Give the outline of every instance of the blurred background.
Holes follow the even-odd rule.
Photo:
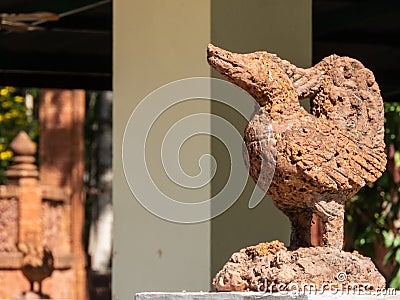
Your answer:
[[[371,257],[386,278],[388,286],[400,288],[400,217],[399,213],[400,163],[400,21],[400,5],[398,1],[312,0],[196,0],[106,1],[84,0],[65,1],[31,0],[2,0],[0,6],[0,298],[21,299],[40,294],[41,298],[102,299],[125,299],[137,291],[182,290],[210,290],[212,278],[234,251],[246,246],[273,239],[288,240],[289,224],[267,199],[255,210],[248,210],[246,192],[230,210],[211,221],[193,225],[172,224],[156,218],[138,205],[129,190],[122,171],[121,154],[122,135],[130,114],[142,98],[156,88],[171,81],[192,76],[211,76],[205,54],[206,45],[210,42],[233,51],[244,52],[267,49],[305,68],[333,53],[356,58],[375,73],[385,104],[385,138],[388,156],[387,170],[381,179],[360,191],[347,205],[345,247]],[[201,110],[220,115],[229,120],[235,119],[224,107],[208,103]],[[205,197],[217,193],[225,181],[222,177],[213,182]],[[206,145],[217,158],[224,159],[218,143],[210,141]],[[241,133],[245,126],[239,120],[236,125]],[[253,189],[250,181],[246,190]]]
[[[0,5],[0,127],[0,233],[0,299],[22,298],[111,299],[112,205],[111,197],[112,185],[112,1],[77,0],[73,1],[25,1],[2,1]],[[26,132],[29,139],[23,138],[21,131]],[[33,144],[36,151],[28,151]]]

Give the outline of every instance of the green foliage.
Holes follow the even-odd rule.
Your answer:
[[[33,141],[37,142],[39,128],[38,123],[34,109],[28,109],[25,100],[26,92],[36,97],[36,90],[18,90],[12,87],[0,87],[0,185],[6,181],[5,172],[11,161],[13,156],[12,152],[9,148],[10,143],[21,130],[25,130]]]
[[[399,196],[400,186],[394,182],[392,174],[387,170],[376,182],[365,187],[354,197],[346,203],[345,238],[346,250],[356,250],[365,255],[372,257],[376,257],[375,249],[377,244],[383,244],[388,250],[383,263],[394,265],[393,271],[388,280],[389,287],[400,288],[400,238],[399,231],[400,227],[399,212],[400,205]],[[392,143],[396,150],[394,159],[396,166],[400,166],[400,104],[396,103],[385,103],[385,142],[388,147]]]

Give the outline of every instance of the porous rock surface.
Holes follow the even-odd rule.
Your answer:
[[[359,289],[361,291],[372,291],[385,288],[385,279],[377,270],[371,259],[363,256],[356,252],[351,253],[328,247],[308,247],[290,251],[279,240],[268,243],[261,243],[256,246],[251,246],[234,253],[222,269],[214,278],[213,283],[217,291],[262,291],[267,292],[296,291],[303,291],[308,289],[332,291]]]
[[[301,69],[269,52],[257,52],[246,54],[233,53],[209,44],[208,51],[208,63],[230,81],[247,91],[259,104],[245,130],[244,139],[248,154],[245,158],[250,175],[261,189],[271,196],[275,204],[290,220],[292,229],[290,249],[311,246],[310,230],[313,213],[318,215],[322,223],[322,246],[333,247],[341,250],[343,245],[343,225],[345,201],[355,194],[361,187],[378,179],[384,171],[386,166],[385,147],[383,137],[384,130],[383,103],[379,88],[371,71],[353,58],[331,55],[310,69]],[[299,99],[310,96],[311,114],[299,105]]]

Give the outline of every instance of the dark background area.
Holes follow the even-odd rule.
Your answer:
[[[384,101],[390,102],[395,101],[400,101],[400,1],[388,0],[383,1],[331,0],[313,0],[313,62],[317,63],[324,57],[334,53],[355,58],[362,62],[366,67],[372,70],[380,87]]]
[[[55,0],[1,0],[0,5],[0,13],[26,13],[45,11],[63,14],[89,6],[86,10],[69,14],[58,21],[41,24],[45,30],[29,32],[18,32],[0,31],[0,79],[3,85],[93,89],[104,90],[112,90],[112,1],[78,0],[71,1]],[[390,0],[381,1],[335,0],[313,0],[313,58],[314,64],[332,53],[354,57],[373,71],[381,88],[384,101],[400,101],[400,1]]]
[[[15,13],[50,12],[60,14],[61,18],[57,21],[40,24],[43,30],[23,32],[0,30],[0,81],[2,85],[62,88],[78,88],[98,90],[112,90],[112,1],[76,0],[69,1],[57,0],[1,0],[0,5],[0,13]]]

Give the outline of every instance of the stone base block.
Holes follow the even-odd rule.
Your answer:
[[[261,243],[256,246],[251,246],[234,253],[222,269],[215,277],[213,283],[218,292],[244,292],[248,291],[263,292],[318,291],[330,292],[351,291],[370,293],[383,290],[386,285],[384,277],[380,274],[370,258],[363,256],[356,252],[351,253],[328,247],[314,247],[300,248],[290,251],[279,241],[267,243]]]

